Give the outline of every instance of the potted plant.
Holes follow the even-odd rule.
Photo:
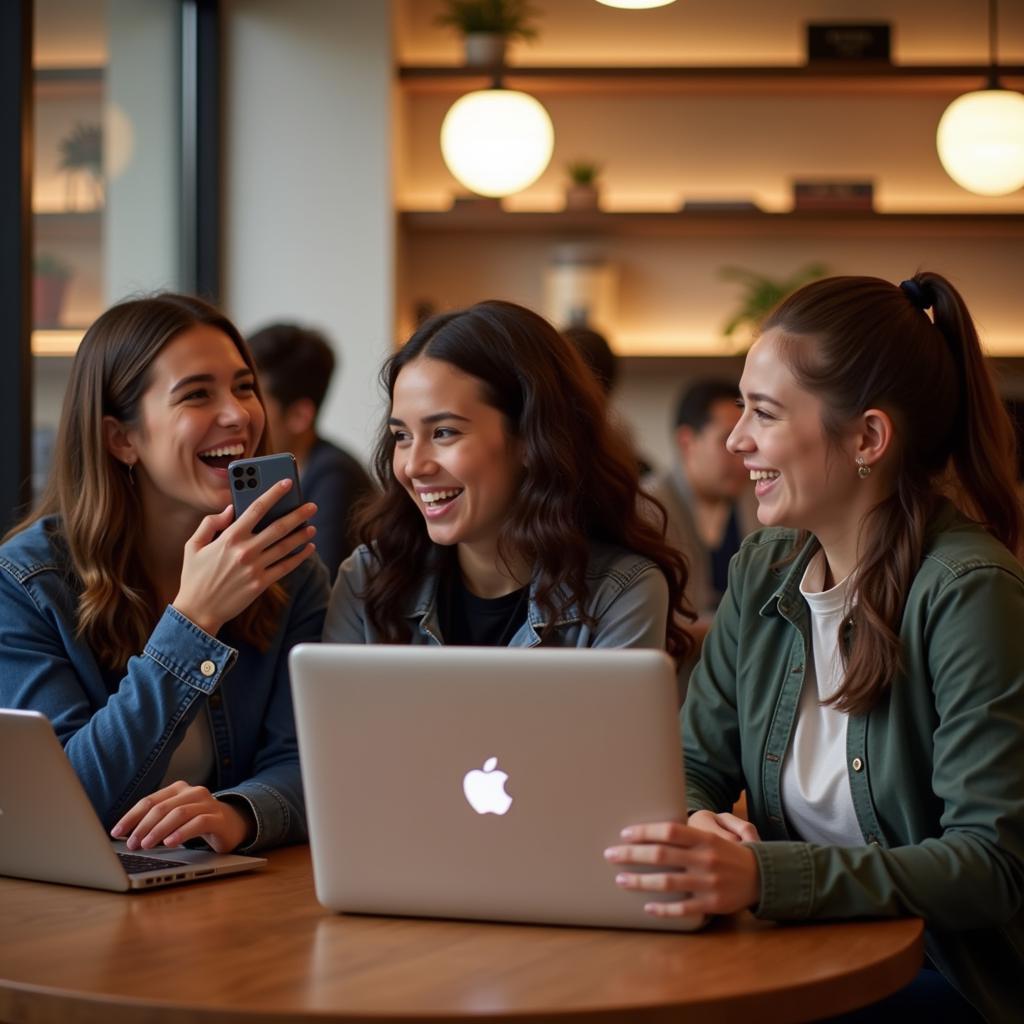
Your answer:
[[[102,131],[100,125],[77,123],[68,135],[59,142],[60,168],[68,172],[66,206],[68,210],[78,209],[77,191],[74,187],[79,171],[85,172],[92,194],[87,200],[86,209],[97,209],[103,205],[102,174]]]
[[[465,43],[465,63],[470,66],[498,67],[504,64],[507,42],[516,39],[530,41],[536,38],[537,32],[532,20],[539,12],[526,0],[444,0],[445,9],[436,19],[438,24],[456,29],[463,35]]]
[[[599,206],[599,191],[597,178],[601,168],[599,164],[590,160],[579,159],[567,163],[566,168],[569,180],[565,193],[565,210],[570,211],[597,210]]]
[[[738,350],[745,350],[756,333],[764,317],[785,297],[807,282],[824,276],[827,272],[826,267],[818,262],[806,266],[789,277],[781,280],[767,277],[755,271],[739,267],[723,267],[718,274],[723,279],[736,281],[744,286],[745,292],[741,305],[733,316],[723,327],[723,334],[729,339],[743,324],[748,327],[748,336],[745,344],[741,344]]]
[[[35,327],[53,328],[59,326],[61,321],[61,314],[68,284],[72,275],[71,268],[64,262],[49,254],[41,253],[34,259],[33,274],[33,323]]]

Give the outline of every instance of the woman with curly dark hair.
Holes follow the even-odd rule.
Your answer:
[[[361,547],[342,565],[329,608],[324,639],[332,642],[585,647],[665,647],[674,658],[686,654],[690,642],[681,620],[692,615],[684,602],[686,564],[637,507],[641,498],[634,460],[607,420],[596,384],[574,349],[541,317],[511,302],[489,301],[430,319],[384,365],[380,378],[390,400],[387,423],[377,445],[373,466],[383,492],[363,509],[360,530]]]

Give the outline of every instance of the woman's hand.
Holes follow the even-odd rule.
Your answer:
[[[738,842],[752,842],[759,841],[760,837],[755,826],[748,821],[731,813],[716,813],[706,810],[699,810],[689,816],[688,823],[690,827],[700,829],[728,840]]]
[[[193,838],[202,837],[217,853],[226,853],[235,849],[256,832],[256,822],[233,804],[216,799],[206,787],[190,785],[183,781],[177,781],[140,800],[110,831],[114,838],[126,837],[127,850],[150,850],[162,843],[165,847],[176,847]]]
[[[624,889],[657,892],[679,892],[680,899],[670,902],[652,902],[645,905],[645,910],[655,916],[684,916],[698,914],[726,914],[757,905],[760,899],[760,880],[758,864],[753,851],[738,842],[735,836],[724,838],[719,832],[673,822],[630,826],[620,833],[626,844],[606,849],[605,858],[610,862],[628,867],[616,876],[615,882]],[[658,865],[662,871],[640,873],[627,870],[631,866],[647,868]]]
[[[179,590],[172,604],[178,611],[211,635],[216,635],[224,624],[240,613],[271,585],[289,573],[314,552],[314,545],[308,542],[315,533],[315,527],[302,525],[318,510],[315,504],[307,503],[275,521],[257,534],[251,532],[271,507],[293,486],[290,480],[281,481],[259,498],[235,521],[233,507],[229,506],[219,513],[205,517],[185,546]]]

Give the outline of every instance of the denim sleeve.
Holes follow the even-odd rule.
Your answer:
[[[606,604],[600,602],[595,609],[596,617],[590,646],[597,648],[652,648],[661,650],[665,648],[668,607],[668,585],[660,570],[652,564],[644,564]]]
[[[364,562],[372,557],[364,547],[360,547],[345,560],[340,567],[331,592],[323,633],[324,642],[335,643],[364,644],[369,642],[365,617],[365,609],[361,594],[367,582]]]
[[[935,928],[957,930],[1006,925],[1024,906],[1024,649],[1024,587],[1019,579],[1000,568],[984,566],[958,577],[930,600],[922,641],[939,721],[934,733],[931,784],[942,803],[941,834],[914,844],[890,848],[875,845],[841,848],[789,842],[751,844],[760,866],[763,893],[757,914],[772,919],[916,915]]]
[[[288,667],[288,652],[298,643],[320,641],[328,595],[327,573],[320,559],[313,559],[306,577],[297,587],[289,609],[283,644],[277,650],[272,693],[263,725],[260,747],[256,757],[253,777],[239,784],[216,793],[217,798],[244,801],[251,810],[257,826],[256,836],[240,850],[247,853],[287,844],[307,841],[307,825]]]
[[[172,753],[167,744],[175,730],[195,717],[202,705],[201,698],[213,692],[234,662],[237,652],[208,634],[168,606],[141,653],[129,659],[124,676],[109,694],[91,652],[73,636],[63,635],[58,618],[41,610],[27,591],[0,572],[0,599],[4,603],[0,630],[0,706],[36,710],[47,716],[102,822],[109,828],[159,781]]]

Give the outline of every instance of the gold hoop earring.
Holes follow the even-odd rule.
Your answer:
[[[857,472],[860,479],[865,479],[870,475],[872,471],[871,467],[867,465],[863,456],[858,456],[855,461],[858,467]]]

